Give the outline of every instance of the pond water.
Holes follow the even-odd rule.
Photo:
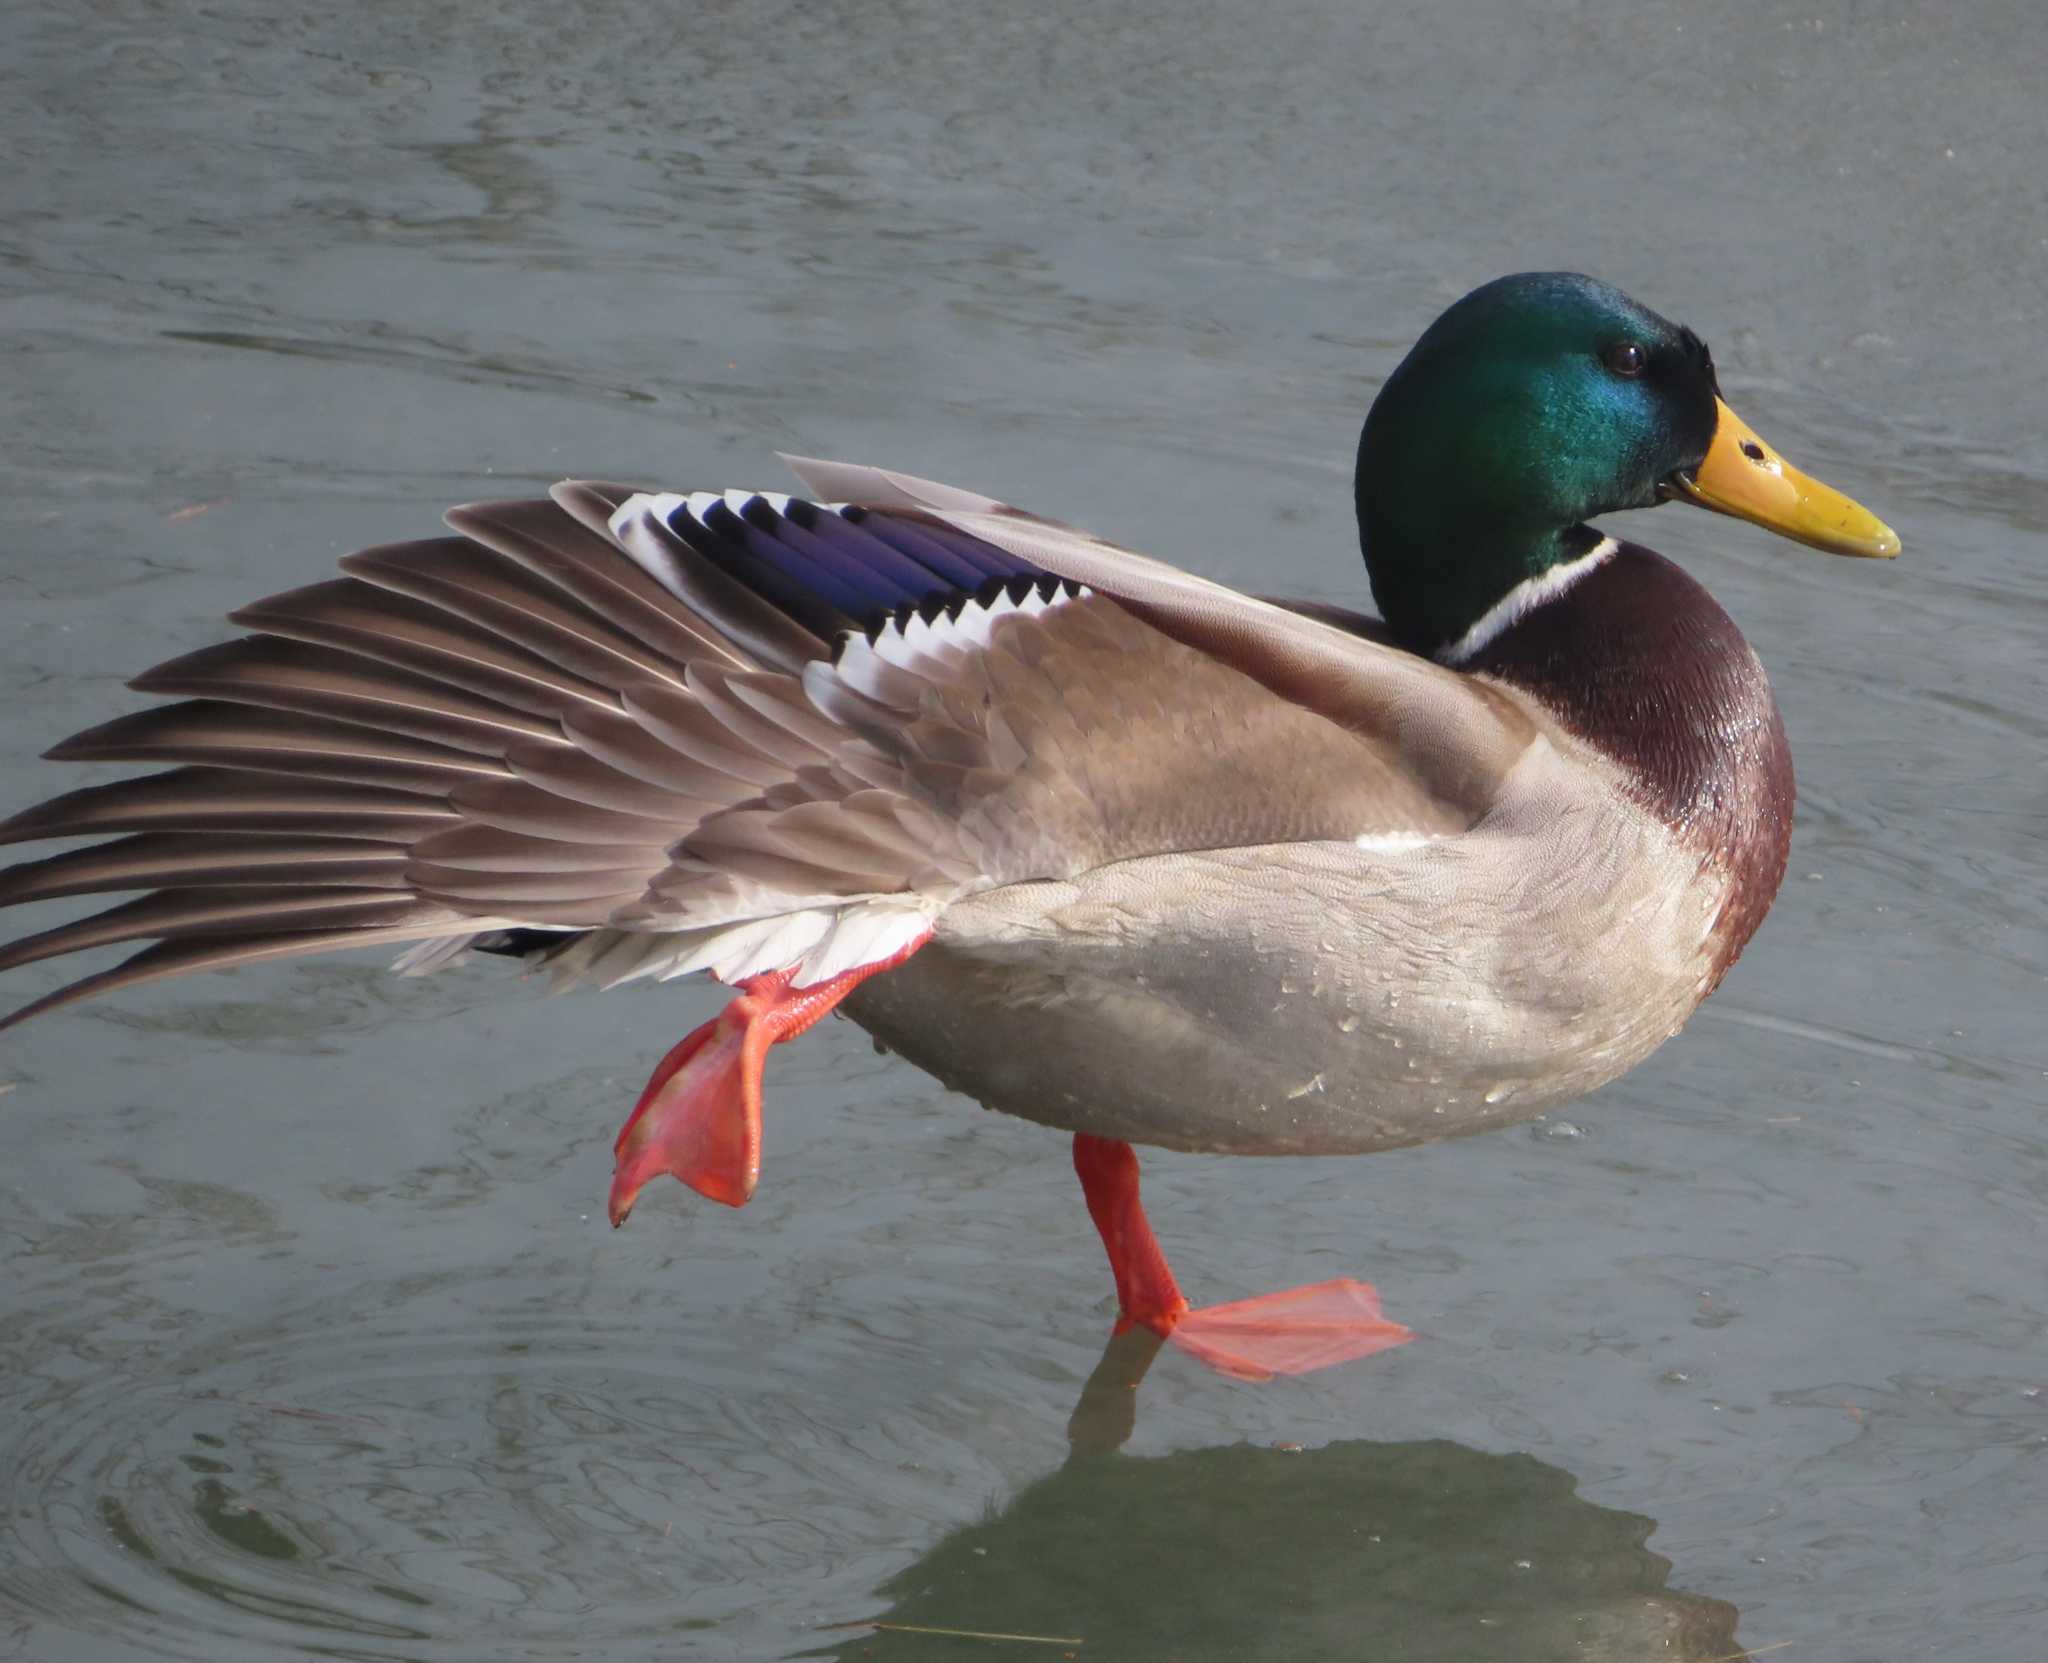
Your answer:
[[[1112,1352],[1107,1279],[1059,1137],[957,1100],[836,1022],[774,1058],[762,1192],[737,1215],[663,1185],[616,1236],[603,1222],[610,1139],[652,1061],[719,1001],[699,985],[552,999],[499,964],[403,983],[370,960],[324,960],[144,989],[30,1025],[0,1043],[0,1655],[53,1663],[254,1659],[1689,1658],[2006,1663],[2048,1652],[2048,381],[2048,249],[2038,8],[1810,1],[1715,23],[1679,0],[1220,5],[443,4],[410,8],[16,0],[0,20],[0,289],[9,322],[0,392],[0,804],[95,778],[33,760],[44,744],[133,706],[126,675],[219,637],[231,606],[321,577],[346,549],[427,532],[445,502],[536,491],[563,475],[775,486],[777,448],[881,462],[1010,497],[1242,585],[1360,603],[1347,470],[1371,391],[1443,303],[1500,271],[1566,265],[1607,277],[1710,338],[1732,403],[1788,456],[1873,506],[1906,541],[1895,566],[1833,562],[1703,514],[1633,516],[1626,531],[1689,563],[1750,633],[1778,685],[1802,778],[1792,875],[1763,934],[1689,1030],[1631,1077],[1546,1121],[1468,1142],[1349,1162],[1147,1157],[1151,1214],[1198,1298],[1359,1273],[1422,1338],[1362,1364],[1262,1387]],[[45,965],[7,978],[24,999],[63,975]]]

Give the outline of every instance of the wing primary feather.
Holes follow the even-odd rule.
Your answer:
[[[690,810],[659,819],[594,806],[540,789],[522,780],[456,789],[450,800],[462,810],[461,821],[440,822],[441,827],[469,823],[556,842],[638,848],[667,846],[706,813],[714,811],[713,805],[693,804]]]
[[[501,761],[344,722],[211,700],[192,700],[120,717],[61,742],[44,753],[51,760],[129,761],[207,763],[405,789],[442,791],[461,778],[503,776],[510,772]]]
[[[456,818],[454,809],[442,800],[394,789],[205,766],[192,766],[77,789],[21,811],[0,825],[0,844],[135,830],[182,831],[323,831],[397,842]]]
[[[481,872],[564,872],[630,869],[658,871],[665,861],[661,845],[586,844],[482,825],[465,825],[434,833],[418,842],[410,851],[414,861]]]
[[[735,655],[722,637],[623,554],[608,530],[594,532],[553,500],[478,502],[450,510],[445,520],[454,529],[546,579],[617,628],[624,630],[665,661],[679,666],[706,659],[733,663]]]
[[[330,927],[372,925],[419,909],[414,896],[350,889],[286,888],[203,888],[158,891],[105,909],[86,918],[16,939],[0,948],[0,972],[57,956],[131,940],[184,938],[203,935],[262,933],[306,928],[310,921]]]
[[[146,832],[11,866],[0,872],[0,906],[71,895],[185,885],[267,885],[285,882],[387,889],[403,887],[404,848],[345,837]]]
[[[616,540],[616,530],[612,523],[614,515],[632,499],[652,495],[652,487],[580,479],[559,481],[549,488],[549,500],[598,537]]]
[[[677,664],[649,651],[565,593],[548,593],[517,565],[466,538],[455,537],[376,547],[344,556],[340,564],[349,575],[439,608],[521,646],[597,685],[610,686],[620,677],[672,679],[680,673]]]
[[[645,892],[646,869],[638,866],[609,871],[478,872],[466,868],[415,861],[406,868],[407,881],[421,897],[460,903],[463,911],[476,910],[502,914],[530,922],[539,920],[527,909],[534,904],[574,906],[576,923],[603,924],[617,908],[640,900]]]
[[[494,756],[517,739],[565,744],[558,723],[352,653],[260,634],[192,652],[160,665],[129,681],[130,688],[149,693],[193,696],[353,721],[383,732],[401,733],[458,749]]]
[[[448,933],[452,924],[478,929],[513,926],[514,920],[470,919],[439,906],[422,903],[417,920],[371,927],[277,933],[257,936],[164,941],[143,950],[111,969],[70,983],[0,1018],[0,1031],[68,1005],[120,989],[201,970],[221,969],[252,962],[309,955],[328,951],[409,941]]]
[[[228,620],[244,627],[295,640],[340,648],[462,687],[531,714],[555,716],[580,705],[612,703],[605,688],[442,609],[355,578],[341,578],[282,593],[237,609]]]
[[[537,750],[509,752],[506,762],[521,783],[571,803],[675,826],[689,825],[726,800],[723,796],[708,798],[666,788],[614,767],[597,756],[581,750]],[[473,781],[457,786],[450,796],[451,803],[466,808],[492,801],[488,794],[503,782]]]
[[[754,794],[757,787],[735,775],[698,762],[672,748],[646,726],[627,714],[590,712],[564,721],[565,729],[576,743],[608,766],[663,789],[708,802],[731,804]]]

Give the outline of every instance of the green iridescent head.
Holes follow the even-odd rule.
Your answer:
[[[1459,300],[1433,324],[1382,387],[1363,428],[1357,460],[1356,494],[1361,540],[1376,602],[1398,637],[1416,651],[1440,652],[1522,582],[1591,550],[1598,537],[1584,522],[1597,515],[1681,497],[1769,525],[1785,534],[1841,553],[1895,554],[1898,539],[1854,504],[1783,465],[1720,401],[1713,361],[1702,339],[1595,279],[1572,273],[1529,273],[1500,278]]]

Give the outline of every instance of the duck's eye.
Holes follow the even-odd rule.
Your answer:
[[[1611,372],[1619,376],[1632,379],[1642,375],[1647,363],[1646,354],[1638,344],[1630,341],[1620,341],[1609,345],[1602,351],[1602,362]]]

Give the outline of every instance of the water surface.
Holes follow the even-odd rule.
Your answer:
[[[429,531],[441,505],[575,475],[775,486],[777,448],[891,463],[1034,505],[1234,582],[1358,603],[1347,467],[1370,393],[1443,303],[1502,270],[1567,265],[1608,277],[1708,335],[1730,399],[1772,442],[1897,525],[1908,556],[1891,568],[1832,561],[1679,509],[1627,523],[1709,582],[1771,666],[1802,776],[1792,876],[1763,934],[1691,1029],[1630,1078],[1537,1127],[1361,1161],[1147,1160],[1152,1216],[1198,1298],[1360,1273],[1423,1339],[1360,1366],[1259,1389],[1160,1358],[1113,1435],[1067,1435],[1109,1325],[1108,1284],[1058,1137],[977,1111],[832,1023],[774,1059],[763,1190],[743,1214],[652,1191],[622,1234],[602,1222],[610,1138],[653,1059],[718,1001],[694,986],[555,999],[496,965],[411,984],[338,959],[139,990],[8,1035],[0,1057],[0,1654],[58,1663],[142,1660],[1057,1656],[1066,1647],[908,1635],[903,1626],[1029,1630],[1107,1657],[1728,1656],[2009,1663],[2048,1644],[2047,982],[2048,242],[2035,8],[1750,7],[1724,26],[1675,1],[1343,7],[874,5],[320,7],[16,1],[0,21],[0,287],[8,321],[0,400],[0,799],[15,805],[95,776],[33,761],[43,744],[131,707],[127,674],[215,639],[232,605],[321,577],[343,550]],[[27,998],[63,974],[49,965],[8,978]]]

